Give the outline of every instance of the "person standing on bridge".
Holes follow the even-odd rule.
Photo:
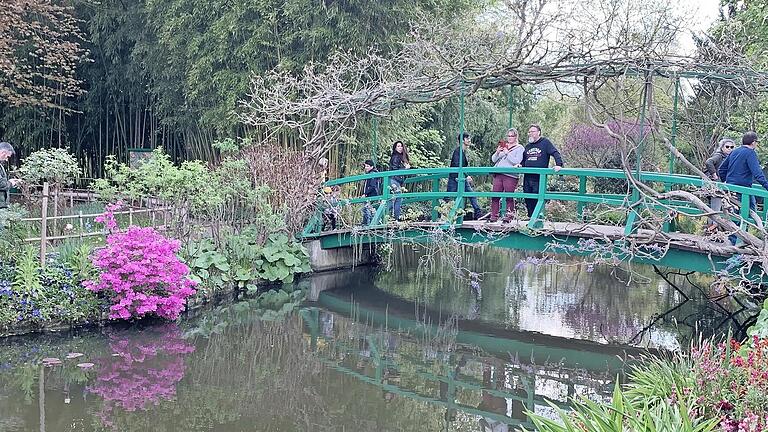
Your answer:
[[[7,142],[0,142],[0,210],[9,207],[10,197],[10,189],[15,186],[16,186],[19,181],[15,179],[11,179],[9,180],[5,169],[2,165],[3,162],[7,162],[15,153],[13,146]]]
[[[725,159],[719,167],[718,174],[721,180],[728,184],[743,186],[750,188],[755,181],[759,183],[768,191],[768,181],[763,173],[755,150],[758,143],[758,137],[755,132],[749,131],[744,134],[742,138],[742,145],[738,148],[732,151]],[[756,205],[756,201],[754,196],[750,196],[750,209],[755,209]],[[732,244],[736,244],[736,236],[729,236]],[[738,194],[740,201],[740,194]]]
[[[465,132],[456,136],[459,144],[452,153],[450,167],[467,167],[468,163],[467,152],[471,145],[471,135]],[[458,192],[458,173],[450,173],[448,179],[447,192]],[[468,197],[469,201],[473,208],[475,221],[479,219],[484,215],[484,213],[478,203],[477,197]],[[473,192],[473,180],[471,176],[466,176],[464,184],[464,192]],[[445,201],[450,200],[447,197]]]
[[[364,191],[363,197],[376,197],[381,195],[381,179],[376,177],[377,178],[370,178],[365,180]],[[366,226],[370,224],[374,215],[374,209],[370,201],[364,204],[362,211],[363,218],[362,221],[362,225]],[[364,169],[366,174],[376,174],[378,172],[373,161],[369,159],[364,162]]]
[[[538,124],[531,124],[528,131],[528,143],[524,150],[522,166],[529,168],[548,168],[550,163],[550,158],[554,158],[556,164],[553,169],[557,173],[563,166],[563,160],[557,148],[552,144],[548,138],[542,137],[541,128]],[[540,174],[525,174],[523,182],[523,192],[535,194],[539,192]],[[528,217],[531,218],[538,202],[537,198],[525,198]]]
[[[705,162],[705,168],[704,173],[713,181],[721,181],[718,172],[722,163],[735,148],[735,142],[729,138],[722,138],[719,142],[715,151]],[[715,211],[720,211],[722,204],[722,198],[713,195],[710,199],[710,207]],[[711,232],[716,229],[716,225],[713,219],[710,216],[706,229],[707,232]]]
[[[409,169],[411,168],[407,148],[402,141],[396,141],[393,145],[390,160],[390,171]],[[400,175],[390,177],[390,186],[393,194],[398,194],[401,192],[404,181],[404,176]],[[393,217],[396,221],[400,220],[401,214],[402,197],[394,199],[392,207]]]
[[[495,167],[504,168],[520,167],[522,162],[524,149],[518,142],[518,131],[514,128],[510,128],[507,133],[506,140],[500,141],[496,151],[492,156],[491,159]],[[493,192],[500,192],[511,193],[515,191],[519,180],[519,174],[505,174],[497,173],[493,175]],[[496,222],[499,216],[500,202],[500,198],[494,196],[491,200],[491,209],[490,222]],[[503,220],[506,223],[511,222],[515,214],[515,207],[514,198],[506,198],[507,209],[506,214]]]

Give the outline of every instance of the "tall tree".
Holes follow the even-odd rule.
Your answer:
[[[0,9],[0,95],[0,102],[13,106],[62,107],[64,99],[76,96],[82,93],[81,82],[76,76],[76,66],[86,58],[87,52],[81,45],[83,37],[72,14],[73,8],[55,0],[4,0]]]

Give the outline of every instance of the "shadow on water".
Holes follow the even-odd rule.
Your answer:
[[[677,290],[646,267],[630,273],[602,268],[586,269],[570,261],[560,266],[517,267],[526,256],[482,251],[465,262],[470,271],[484,270],[475,287],[448,272],[418,273],[418,251],[400,251],[390,272],[368,268],[316,275],[299,283],[309,299],[304,305],[265,312],[247,300],[205,312],[176,324],[145,324],[0,340],[0,430],[5,431],[358,431],[504,431],[527,425],[526,410],[555,417],[551,404],[565,407],[569,397],[581,396],[607,401],[616,378],[622,378],[623,357],[639,355],[647,347],[662,350],[685,346],[695,335],[694,329],[717,324],[723,317],[705,301],[706,295],[673,275]]]

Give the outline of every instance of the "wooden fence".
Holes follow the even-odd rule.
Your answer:
[[[80,239],[98,236],[104,236],[108,233],[103,229],[86,232],[86,224],[104,213],[90,214],[84,214],[81,210],[77,214],[48,216],[49,199],[51,198],[47,182],[43,187],[42,196],[41,217],[21,218],[18,222],[40,226],[39,236],[25,238],[24,243],[39,243],[40,253],[40,263],[43,268],[46,264],[46,256],[48,245],[71,239]],[[133,224],[138,216],[148,215],[148,217],[142,225],[164,230],[168,224],[168,214],[174,211],[174,207],[159,207],[157,208],[130,208],[126,210],[113,212],[116,217],[127,217],[129,226]],[[64,229],[65,233],[60,234],[56,227],[60,224],[71,225],[71,229]],[[54,224],[53,235],[49,235],[49,223]]]

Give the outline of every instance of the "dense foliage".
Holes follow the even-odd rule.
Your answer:
[[[43,147],[64,145],[87,158],[84,165],[89,176],[96,177],[106,156],[113,154],[122,160],[130,148],[164,147],[176,158],[211,160],[217,158],[212,143],[217,139],[242,135],[243,131],[232,114],[241,98],[245,96],[252,73],[265,71],[277,66],[298,71],[311,62],[322,62],[337,49],[366,54],[371,47],[385,53],[393,52],[409,29],[409,23],[427,16],[452,18],[468,12],[483,2],[473,0],[406,1],[374,2],[360,0],[340,2],[315,2],[308,0],[165,1],[145,0],[129,2],[106,0],[95,5],[80,1],[71,12],[81,23],[80,28],[92,61],[81,64],[76,70],[71,64],[67,72],[83,82],[84,96],[56,100],[66,109],[24,107],[16,108],[0,99],[0,136],[18,145],[22,156]],[[29,27],[36,22],[34,14],[19,14],[15,20]],[[46,49],[58,46],[47,43]]]

